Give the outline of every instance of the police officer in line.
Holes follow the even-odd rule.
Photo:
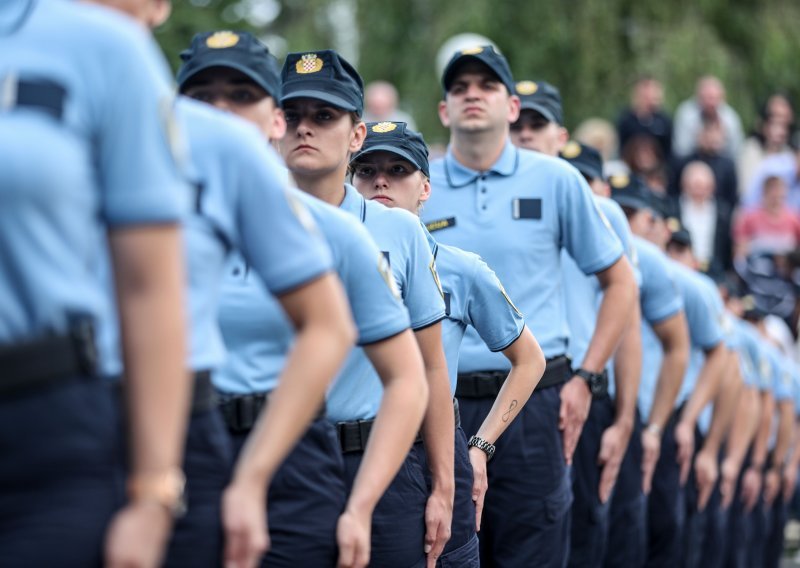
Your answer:
[[[706,562],[713,563],[721,556],[710,551],[716,558],[703,558],[714,534],[724,531],[726,522],[724,512],[720,512],[715,497],[718,493],[719,463],[721,459],[723,439],[729,430],[731,421],[739,400],[743,381],[735,354],[740,347],[733,323],[725,310],[723,301],[718,288],[706,275],[698,274],[723,332],[726,355],[726,362],[720,373],[720,385],[710,404],[705,406],[698,417],[695,435],[693,463],[685,493],[686,521],[684,532],[682,560],[684,566],[705,566]],[[692,252],[689,232],[675,224],[678,230],[674,231],[667,248],[670,258],[696,272],[698,264]],[[736,473],[728,470],[725,476],[726,485],[731,482]]]
[[[656,467],[648,500],[648,518],[647,565],[677,565],[681,559],[681,547],[685,517],[683,487],[688,476],[694,450],[695,426],[700,413],[716,393],[727,355],[723,342],[723,333],[707,286],[696,272],[670,260],[669,265],[673,278],[682,297],[691,344],[688,366],[671,416],[663,427],[661,451]],[[659,245],[666,247],[667,241],[657,229],[662,221],[661,216],[654,217],[652,213],[650,192],[638,178],[625,176],[625,179],[611,178],[612,196],[626,211],[634,234],[650,238]],[[645,417],[649,415],[649,409],[642,403],[649,403],[652,390],[643,388],[640,392],[640,409]]]
[[[157,566],[180,504],[183,480],[180,459],[190,385],[183,366],[184,335],[179,224],[186,190],[172,154],[166,125],[170,96],[167,69],[153,42],[131,23],[97,7],[57,1],[13,0],[0,4],[0,242],[0,408],[2,460],[0,470],[0,555],[4,566]],[[94,336],[112,324],[112,307],[94,268],[109,249],[113,262],[123,350],[129,368],[126,389],[129,471],[125,490],[119,412],[110,383],[101,379]]]
[[[369,560],[369,511],[397,472],[412,443],[417,429],[409,427],[421,421],[427,391],[422,360],[410,329],[408,314],[394,288],[386,261],[364,228],[354,223],[348,214],[298,190],[295,194],[305,203],[332,249],[337,272],[345,286],[359,330],[359,342],[385,386],[373,442],[365,454],[374,468],[362,470],[360,480],[347,502],[342,456],[335,426],[321,414],[277,472],[267,498],[272,543],[264,562],[268,565],[335,565],[338,559],[340,566],[364,566]],[[260,409],[266,404],[278,380],[294,338],[292,326],[277,303],[265,291],[263,285],[240,256],[235,258],[227,266],[219,312],[220,325],[230,357],[213,378],[222,395],[222,411],[238,452],[256,424]],[[183,56],[184,64],[178,74],[180,90],[229,110],[258,125],[266,125],[265,136],[274,135],[274,113],[281,95],[281,82],[276,62],[261,43],[248,33],[216,32],[197,35]],[[271,435],[262,423],[254,435]],[[237,96],[237,90],[254,93],[253,97]],[[222,34],[229,34],[224,46],[217,43]],[[338,380],[351,381],[357,376],[344,374]],[[271,98],[272,104],[264,104],[263,98]]]
[[[632,432],[641,364],[640,313],[637,301],[617,351],[615,364],[619,372],[615,376],[610,361],[592,389],[593,402],[577,448],[573,472],[573,491],[572,522],[570,546],[570,566],[602,565],[609,530],[610,510],[609,499]],[[631,244],[631,233],[620,207],[608,198],[602,175],[602,160],[596,150],[565,140],[562,103],[559,90],[547,82],[518,81],[515,86],[522,108],[519,119],[511,125],[512,139],[515,145],[555,157],[560,155],[578,169],[594,193],[597,205],[621,242],[629,260],[635,266],[635,256]],[[583,360],[596,326],[601,291],[596,278],[585,275],[566,251],[561,250],[561,260],[565,281],[570,284],[564,288],[565,308],[570,335],[569,354],[573,360]]]
[[[609,186],[609,196],[612,189],[617,188],[616,201],[621,205],[631,227],[640,281],[642,356],[641,380],[637,399],[637,410],[630,443],[622,464],[611,504],[611,522],[604,562],[604,566],[642,566],[645,560],[647,520],[646,496],[649,492],[655,467],[661,448],[662,429],[668,420],[682,381],[688,359],[689,341],[682,300],[672,277],[666,255],[640,236],[648,227],[651,219],[650,206],[644,195],[638,196],[632,192],[622,199],[618,189],[631,185],[638,186],[638,178],[612,176]]]
[[[610,527],[610,498],[634,427],[636,400],[641,369],[641,311],[637,302],[623,338],[615,354],[614,364],[607,364],[602,385],[594,392],[589,415],[576,449],[573,476],[572,536],[570,546],[570,566],[603,566]],[[600,292],[596,278],[586,277],[566,253],[562,250],[562,266],[569,285],[565,289],[566,310],[570,333],[570,355],[575,361],[583,358],[596,323]],[[571,140],[561,150],[561,156],[578,170],[592,189],[596,202],[622,243],[627,256],[634,266],[640,281],[631,231],[621,207],[608,198],[610,191],[603,177],[603,164],[599,151]],[[531,98],[536,102],[535,93],[532,97],[520,96],[523,103]]]
[[[480,562],[477,532],[480,528],[481,514],[487,486],[487,463],[492,457],[496,441],[518,414],[518,410],[528,400],[544,370],[545,361],[537,342],[526,327],[522,316],[506,293],[493,271],[476,255],[451,246],[440,245],[427,233],[444,293],[447,317],[443,322],[443,339],[449,374],[451,395],[456,391],[459,348],[468,327],[473,326],[491,351],[502,352],[511,363],[511,369],[486,419],[472,438],[467,439],[460,425],[456,428],[454,472],[456,485],[451,538],[437,564],[443,566],[477,566]],[[350,168],[354,186],[367,199],[418,214],[430,196],[428,149],[421,135],[411,130],[402,122],[367,123],[367,136],[362,147],[351,159]]]
[[[377,203],[365,200],[355,188],[345,182],[350,155],[360,149],[367,130],[361,118],[363,111],[363,83],[357,71],[334,50],[288,54],[282,70],[282,105],[287,124],[287,133],[280,143],[281,152],[294,179],[302,190],[350,214],[365,227],[385,256],[406,307],[424,362],[430,397],[421,432],[434,489],[428,494],[421,462],[416,451],[409,452],[400,471],[374,509],[371,530],[371,558],[374,566],[434,566],[450,536],[454,489],[454,412],[442,343],[441,322],[445,316],[445,304],[433,257],[418,219],[405,211],[388,209]],[[368,466],[366,450],[369,443],[369,432],[381,398],[380,385],[368,360],[361,351],[341,373],[353,379],[336,381],[328,397],[328,414],[339,429],[348,488],[352,487],[360,473],[361,465]]]
[[[618,239],[603,221],[582,176],[562,161],[516,148],[508,141],[509,127],[519,114],[519,101],[506,59],[488,45],[458,51],[447,65],[442,80],[446,99],[439,104],[440,119],[451,130],[451,142],[446,158],[431,163],[432,194],[423,211],[423,220],[435,230],[436,240],[479,254],[507,287],[523,313],[531,314],[530,326],[548,360],[544,376],[518,418],[498,441],[495,457],[489,464],[489,491],[484,507],[480,538],[483,565],[492,566],[563,565],[568,557],[571,490],[568,468],[590,404],[591,391],[585,378],[600,374],[624,330],[635,296],[635,280]],[[584,360],[574,364],[584,371],[574,376],[566,354],[568,335],[563,307],[560,250],[565,247],[586,273],[597,273],[605,292],[597,329]],[[468,329],[460,353],[457,393],[467,436],[475,433],[491,408],[509,363],[502,356],[490,352],[475,331]],[[530,185],[531,176],[542,182]]]
[[[254,128],[231,116],[181,96],[176,103],[176,115],[185,128],[188,151],[187,175],[194,188],[191,211],[184,221],[191,335],[187,362],[194,375],[193,411],[189,425],[184,466],[187,475],[188,513],[177,524],[165,562],[171,566],[219,565],[222,557],[221,516],[236,518],[239,532],[228,543],[228,556],[243,548],[263,549],[266,543],[262,508],[251,504],[263,502],[264,490],[269,480],[320,407],[328,385],[344,359],[354,339],[351,316],[338,279],[331,273],[330,251],[301,203],[287,194],[281,180],[279,160]],[[232,447],[214,399],[210,373],[224,362],[225,350],[216,319],[219,285],[227,255],[238,249],[271,294],[275,294],[298,330],[294,356],[283,370],[281,399],[289,401],[269,407],[265,420],[281,442],[262,440],[242,461],[231,479]],[[141,23],[158,24],[155,12],[166,18],[169,2],[148,3],[152,11],[131,9],[129,15],[141,18]],[[247,515],[242,508],[249,503],[262,515]],[[220,497],[230,480],[223,511]],[[322,340],[328,348],[321,352],[313,342]],[[304,359],[315,359],[313,368],[304,368]],[[262,487],[252,482],[264,478]]]
[[[640,310],[636,302],[618,351],[616,361],[619,373],[614,377],[610,361],[592,390],[593,399],[588,418],[576,450],[575,467],[572,472],[574,499],[572,509],[570,552],[570,566],[602,565],[609,530],[610,512],[609,499],[632,432],[641,363]],[[555,157],[560,155],[575,166],[593,190],[597,205],[621,242],[629,260],[635,267],[635,255],[632,250],[630,229],[619,206],[600,193],[608,193],[603,186],[601,157],[595,150],[566,140],[567,131],[563,126],[563,109],[559,90],[547,82],[518,81],[515,86],[521,105],[520,117],[511,125],[512,139],[515,145]],[[566,286],[564,296],[567,321],[570,332],[569,356],[574,360],[583,360],[596,326],[600,291],[596,278],[585,275],[566,251],[561,250],[561,259]],[[610,395],[615,395],[617,411]]]

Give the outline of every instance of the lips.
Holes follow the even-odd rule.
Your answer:
[[[295,152],[300,151],[314,151],[317,149],[309,145],[298,145],[294,150]]]
[[[377,195],[372,198],[373,201],[377,201],[383,204],[388,204],[393,202],[393,200],[389,197],[385,195]]]

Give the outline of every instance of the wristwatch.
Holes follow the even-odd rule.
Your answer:
[[[468,442],[468,447],[475,447],[479,449],[485,453],[487,457],[487,461],[491,460],[496,450],[496,446],[479,437],[473,435]]]
[[[185,486],[186,479],[183,472],[177,468],[172,468],[162,472],[151,474],[142,474],[132,477],[128,483],[128,496],[131,501],[149,501],[164,507],[175,520],[181,517],[186,513]]]
[[[592,395],[595,397],[603,395],[607,393],[608,385],[608,378],[606,372],[598,373],[594,373],[582,368],[579,368],[574,371],[574,375],[578,376],[585,380]]]

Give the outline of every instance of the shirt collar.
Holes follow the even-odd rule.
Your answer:
[[[345,192],[345,196],[339,208],[352,214],[359,218],[362,223],[364,223],[366,211],[366,200],[351,184],[344,184]]]
[[[452,152],[452,148],[448,146],[448,150],[444,160],[445,172],[449,183],[451,187],[458,188],[464,187],[475,182],[475,180],[486,172],[473,170],[461,164],[455,157]],[[489,168],[488,172],[501,176],[507,177],[515,173],[519,159],[518,149],[507,139],[503,150],[495,163]]]

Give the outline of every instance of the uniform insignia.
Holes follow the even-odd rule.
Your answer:
[[[741,300],[744,311],[752,311],[755,307],[755,301],[753,295],[746,295]]]
[[[401,298],[388,261],[387,256],[384,252],[380,252],[378,256],[377,268],[380,274],[392,293],[395,298],[399,299]]]
[[[433,257],[429,266],[430,270],[441,297],[444,299],[444,294],[438,274],[435,265],[435,260]]]
[[[484,48],[480,46],[476,46],[467,48],[461,50],[461,55],[474,55],[483,52]]]
[[[426,227],[429,232],[432,232],[440,230],[457,225],[456,224],[456,217],[451,217],[449,218],[441,219],[433,221],[426,223]]]
[[[770,373],[770,366],[769,362],[766,357],[762,357],[760,363],[760,373],[763,381],[767,383]]]
[[[501,282],[497,278],[497,283],[500,291],[503,296],[507,302],[518,315],[522,318],[522,314],[519,309],[518,309],[510,298]]]
[[[284,191],[290,208],[301,224],[309,233],[318,234],[318,229],[310,213],[304,204],[294,195],[289,191]]]
[[[228,31],[220,31],[213,34],[207,38],[206,43],[207,47],[214,49],[221,49],[233,47],[239,42],[239,36],[235,33]]]
[[[451,295],[449,292],[445,292],[444,294],[445,310],[445,315],[449,317],[451,314]]]
[[[393,131],[398,127],[395,123],[386,121],[387,122],[381,122],[374,125],[371,130],[375,133],[387,133]]]
[[[672,217],[667,220],[667,228],[672,232],[676,232],[680,230],[681,226],[680,221],[676,218]]]
[[[580,144],[574,141],[569,141],[565,146],[561,153],[562,157],[568,159],[573,159],[580,155],[582,151]]]
[[[175,163],[180,170],[186,170],[189,159],[188,157],[189,151],[183,133],[174,114],[175,97],[171,95],[166,95],[159,102],[159,109],[162,126],[167,139],[168,147]]]
[[[515,89],[518,94],[526,96],[531,95],[537,92],[538,88],[538,84],[533,81],[526,80],[516,83]]]
[[[609,178],[609,184],[613,187],[617,189],[627,187],[630,183],[630,177],[626,174],[615,174]]]
[[[307,74],[319,72],[323,67],[323,61],[315,53],[301,55],[303,56],[296,62],[295,66],[297,74]]]

